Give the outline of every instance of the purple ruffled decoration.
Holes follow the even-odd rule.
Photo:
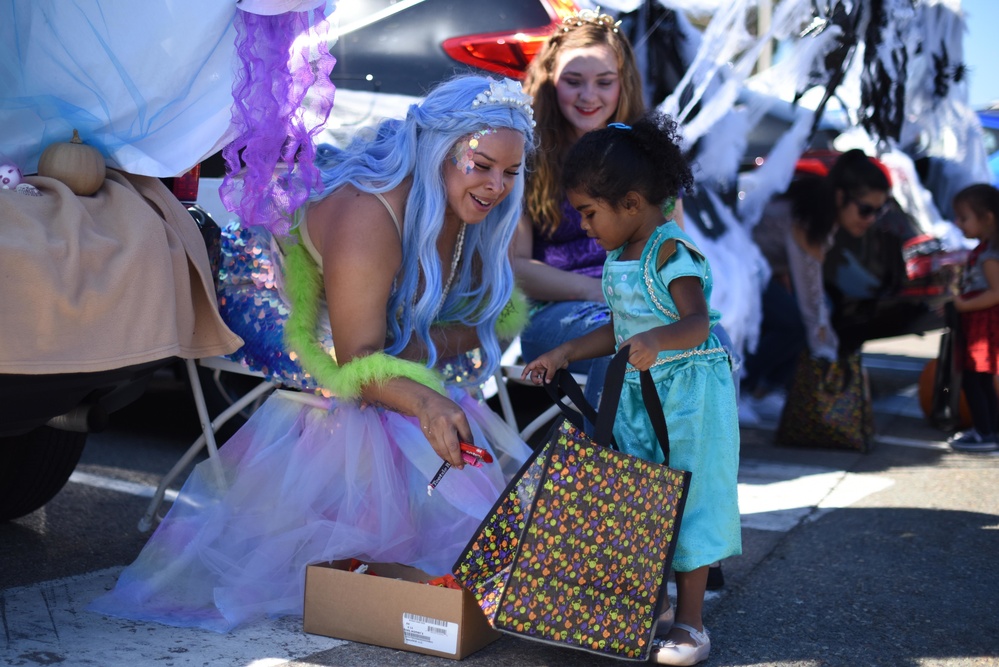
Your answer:
[[[291,12],[275,15],[262,15],[236,11],[237,50],[242,66],[234,82],[232,122],[238,137],[222,150],[228,171],[218,192],[226,209],[237,214],[244,225],[259,225],[278,235],[288,234],[293,212],[303,205],[311,193],[321,187],[320,173],[314,164],[315,149],[313,139],[325,123],[333,106],[335,88],[330,77],[336,59],[322,45],[328,44],[329,28],[323,8],[307,12]],[[310,44],[320,45],[317,55],[311,52]]]

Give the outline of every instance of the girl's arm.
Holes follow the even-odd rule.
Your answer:
[[[669,290],[681,318],[676,322],[651,329],[636,335],[622,342],[621,346],[630,345],[629,363],[641,370],[648,370],[656,361],[657,355],[664,350],[677,350],[694,348],[702,344],[707,338],[710,328],[710,322],[707,303],[705,299],[700,280],[694,276],[684,276],[672,280],[669,285]]]
[[[583,359],[595,358],[612,354],[615,350],[615,345],[613,331],[613,321],[577,338],[572,339],[541,355],[526,365],[522,373],[522,379],[528,379],[539,385],[543,379],[547,382],[551,381],[556,370],[567,368],[570,363]]]
[[[981,310],[999,305],[999,260],[993,259],[985,259],[982,263],[982,270],[988,284],[987,289],[969,298],[964,298],[960,296],[955,297],[954,301],[955,309],[959,312],[967,312]]]
[[[386,337],[386,314],[393,283],[402,261],[402,249],[399,234],[386,209],[374,196],[346,187],[311,206],[307,219],[310,235],[323,258],[324,284],[337,363],[343,365],[351,361],[383,350]],[[436,452],[445,460],[460,469],[464,465],[458,444],[459,439],[472,443],[472,434],[465,415],[458,405],[432,388],[407,378],[393,377],[382,383],[370,383],[362,388],[361,397],[368,402],[381,405],[396,412],[417,417],[424,433]]]
[[[522,216],[518,224],[511,246],[511,257],[512,267],[518,284],[529,298],[541,301],[562,301],[577,300],[604,303],[600,279],[568,271],[558,269],[533,258],[533,224],[527,216]]]

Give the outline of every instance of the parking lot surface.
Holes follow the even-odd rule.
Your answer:
[[[925,362],[936,354],[937,337],[932,334],[870,343],[864,353],[874,395],[878,434],[875,448],[868,454],[774,446],[772,424],[743,429],[739,486],[745,553],[724,562],[725,587],[708,593],[705,620],[713,640],[708,666],[999,665],[999,575],[994,563],[999,550],[999,454],[955,454],[946,449],[945,434],[928,426],[918,406],[918,379]],[[45,509],[0,528],[0,616],[4,621],[0,665],[164,665],[263,666],[449,665],[451,660],[306,634],[297,618],[269,621],[225,635],[106,618],[83,610],[88,602],[113,584],[118,571],[134,557],[146,539],[136,528],[153,485],[194,438],[197,426],[188,422],[186,396],[165,377],[161,387],[91,443],[72,483]],[[505,636],[461,662],[482,666],[617,665],[619,661]],[[519,395],[520,408],[529,410],[536,397]]]

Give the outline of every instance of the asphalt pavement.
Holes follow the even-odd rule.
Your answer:
[[[865,361],[874,394],[877,429],[876,446],[868,454],[774,446],[773,423],[742,430],[740,485],[744,553],[723,562],[725,587],[707,595],[705,621],[714,643],[706,666],[966,666],[999,665],[999,454],[950,453],[944,442],[946,435],[928,425],[918,405],[918,380],[926,361],[936,355],[936,335],[879,341],[865,347]],[[103,556],[99,536],[79,565],[58,569],[48,563],[42,520],[37,518],[0,531],[0,561],[20,563],[18,572],[0,572],[0,617],[6,635],[0,639],[0,665],[217,665],[224,666],[445,666],[453,660],[303,634],[299,619],[284,619],[226,636],[138,623],[115,623],[81,610],[88,600],[109,584],[143,538],[133,537],[110,556]],[[619,661],[505,636],[461,662],[482,667],[584,665],[619,665]],[[27,564],[32,559],[44,569],[33,577]],[[17,552],[5,551],[4,541],[17,540]],[[518,400],[537,401],[527,390]]]

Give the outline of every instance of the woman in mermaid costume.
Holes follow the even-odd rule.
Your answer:
[[[230,253],[223,275],[222,310],[262,366],[286,388],[277,390],[218,452],[225,474],[219,479],[209,461],[199,465],[135,562],[123,571],[114,589],[91,604],[90,609],[114,616],[224,631],[261,618],[302,614],[306,565],[345,558],[414,565],[435,576],[445,574],[530,450],[510,427],[460,384],[447,383],[439,366],[474,349],[480,350],[481,376],[486,378],[499,363],[499,338],[514,335],[527,317],[520,299],[515,298],[507,250],[519,216],[524,184],[523,163],[534,138],[531,100],[515,81],[465,75],[439,85],[403,119],[386,121],[345,149],[320,151],[323,190],[295,215],[294,232],[283,238],[254,234],[236,235],[244,250]],[[233,282],[254,272],[247,266],[275,268],[272,287],[251,298]],[[479,467],[465,466],[460,442],[487,450],[496,461]],[[427,485],[444,460],[454,468],[428,496]],[[284,349],[267,351],[260,343],[283,329]],[[272,264],[247,251],[254,248],[273,253]]]

